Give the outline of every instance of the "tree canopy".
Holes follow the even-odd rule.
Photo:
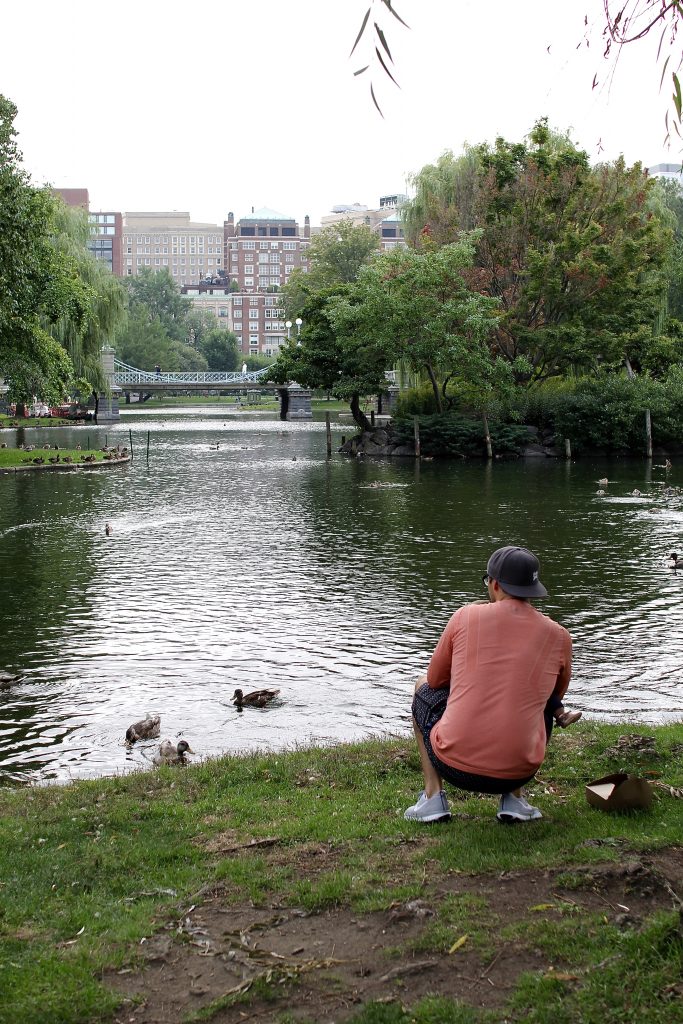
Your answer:
[[[446,244],[474,224],[482,228],[468,282],[477,292],[500,300],[502,317],[492,337],[492,353],[510,363],[519,382],[533,383],[565,373],[569,368],[587,369],[600,362],[624,359],[633,338],[650,329],[659,305],[671,241],[671,231],[653,209],[648,199],[654,184],[638,164],[629,169],[622,160],[592,168],[585,153],[576,149],[567,136],[550,131],[545,121],[538,122],[526,143],[510,143],[500,137],[493,146],[470,147],[460,159],[448,153],[415,176],[416,196],[403,210],[408,242],[423,250]]]

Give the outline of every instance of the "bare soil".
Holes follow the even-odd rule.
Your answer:
[[[495,1008],[505,1003],[523,972],[552,972],[569,985],[577,983],[583,971],[557,958],[552,961],[532,942],[503,942],[497,930],[505,924],[538,924],[540,905],[550,917],[573,905],[575,913],[596,911],[621,928],[635,928],[657,910],[675,907],[675,894],[683,892],[683,848],[673,848],[639,858],[616,851],[616,862],[556,870],[479,875],[444,873],[435,867],[431,881],[425,881],[421,897],[379,912],[360,914],[344,907],[313,913],[276,902],[261,907],[235,900],[236,894],[216,886],[201,893],[172,920],[166,921],[139,948],[144,961],[110,974],[103,980],[125,998],[115,1019],[120,1024],[176,1024],[225,996],[228,1004],[216,1009],[210,1019],[223,1024],[253,1020],[273,1023],[289,1012],[291,1019],[331,1024],[346,1021],[365,1002],[399,1000],[408,1005],[428,994],[448,996],[475,1007]],[[493,922],[483,953],[468,939],[450,952],[416,952],[413,946],[436,919],[436,910],[450,894],[469,895],[486,904],[483,916]],[[321,843],[296,852],[297,864],[306,865],[304,876],[332,868],[336,854]],[[575,876],[570,889],[561,884],[568,871]],[[270,850],[272,864],[280,861],[284,851]]]

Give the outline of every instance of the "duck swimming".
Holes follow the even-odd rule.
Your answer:
[[[610,481],[606,478],[602,478],[596,481],[599,485],[600,487],[604,487],[608,485],[609,485]]]
[[[679,568],[683,569],[683,559],[676,553],[671,553],[667,556],[669,559],[669,567],[675,569]]]
[[[0,671],[0,691],[9,689],[14,684],[19,682],[24,678],[23,675],[8,673],[4,671]]]
[[[156,765],[178,765],[187,763],[186,756],[187,753],[194,753],[187,741],[181,740],[175,746],[170,739],[165,739],[160,745],[158,753],[154,757],[152,762]]]
[[[233,702],[238,709],[246,706],[263,707],[278,696],[281,690],[277,689],[263,689],[254,691],[244,694],[242,690],[238,688],[234,691]]]
[[[154,716],[147,714],[146,718],[131,725],[126,732],[126,739],[130,744],[140,739],[144,739],[157,738],[160,734],[160,716]]]

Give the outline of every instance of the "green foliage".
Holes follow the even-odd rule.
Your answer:
[[[372,260],[379,250],[380,240],[378,234],[366,225],[355,225],[348,220],[324,228],[314,236],[307,251],[309,263],[308,273],[296,269],[281,291],[287,317],[293,321],[303,314],[307,302],[312,294],[344,284],[349,284],[355,281],[362,266]]]
[[[82,352],[81,342],[93,321],[95,292],[82,273],[84,254],[59,244],[61,205],[47,189],[34,189],[20,165],[20,155],[16,145],[14,123],[16,107],[0,94],[0,372],[12,377],[13,395],[23,401],[33,393],[26,389],[38,384],[47,389],[44,394],[61,398],[73,373],[65,361],[69,356],[49,338],[51,333],[59,340],[58,323],[70,322],[79,344],[75,346],[74,355]]]
[[[650,408],[654,443],[661,446],[683,444],[683,366],[673,366],[665,380],[654,380],[646,375],[629,379],[625,374],[600,374],[593,378],[584,378],[555,387],[547,387],[528,393],[524,411],[526,421],[548,431],[552,431],[560,441],[566,437],[570,439],[573,452],[592,450],[643,452],[645,447],[645,411]]]
[[[425,371],[432,383],[437,410],[444,406],[439,382],[450,377],[478,382],[485,392],[492,364],[486,342],[497,321],[498,302],[474,293],[466,286],[464,274],[471,264],[477,239],[475,235],[462,237],[455,243],[430,251],[396,248],[378,257],[370,264],[360,270],[356,284],[349,295],[339,297],[331,306],[331,318],[336,329],[355,334],[385,353],[385,368],[402,358],[411,369]]]
[[[181,295],[167,267],[157,271],[150,267],[142,267],[137,275],[126,280],[129,292],[129,305],[131,313],[141,312],[147,317],[150,323],[159,322],[165,330],[169,338],[178,341],[184,341],[188,336],[188,317],[192,309],[192,301]]]
[[[219,327],[215,327],[205,332],[198,343],[199,350],[206,360],[209,370],[224,371],[233,371],[237,369],[240,357],[238,350],[238,339],[234,333]]]
[[[575,368],[592,369],[598,360],[618,362],[649,333],[661,307],[672,243],[671,220],[648,200],[655,186],[638,164],[628,169],[622,160],[591,169],[586,154],[575,147],[567,136],[550,131],[545,121],[539,121],[524,144],[497,139],[494,147],[484,145],[468,149],[460,159],[447,152],[436,165],[425,167],[415,179],[416,196],[403,210],[408,239],[426,252],[447,244],[472,227],[482,229],[468,281],[479,293],[501,300],[503,313],[492,340],[493,353],[509,363],[518,382],[526,384],[565,374]]]
[[[456,413],[444,413],[419,417],[421,451],[426,455],[473,457],[486,455],[484,427],[482,420],[473,420]],[[494,455],[518,454],[529,441],[529,434],[525,427],[494,422],[489,424],[489,429]],[[396,432],[402,444],[412,444],[414,437],[414,426],[413,419],[396,418],[395,425]]]

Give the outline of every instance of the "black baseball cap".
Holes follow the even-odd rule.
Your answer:
[[[509,545],[496,550],[490,557],[487,564],[487,573],[490,578],[496,580],[504,591],[512,596],[519,597],[542,597],[547,596],[547,591],[539,579],[540,564],[538,558],[526,548]]]

